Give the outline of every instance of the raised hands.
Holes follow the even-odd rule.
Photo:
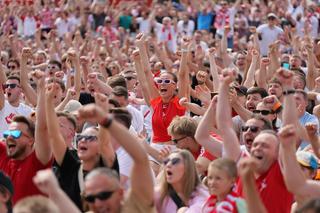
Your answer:
[[[296,127],[294,125],[290,124],[291,125],[287,125],[280,129],[279,133],[278,131],[278,136],[281,144],[285,147],[289,147],[294,145],[294,146],[296,145],[296,141],[298,138],[296,130]]]
[[[229,68],[225,69],[224,68],[221,79],[223,84],[228,85],[229,85],[235,80],[236,76],[236,71],[233,69],[227,69]]]
[[[101,123],[104,119],[105,115],[106,117],[106,112],[99,106],[95,104],[89,104],[79,109],[78,114],[78,119],[84,121],[88,121],[94,123]]]
[[[293,72],[290,71],[283,68],[281,68],[276,72],[276,76],[277,78],[281,83],[284,89],[285,88],[293,88]]]

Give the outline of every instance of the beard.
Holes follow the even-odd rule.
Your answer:
[[[21,155],[25,153],[27,147],[25,146],[16,146],[15,150],[12,153],[9,149],[8,147],[7,150],[7,156],[10,158],[16,159],[20,157]]]

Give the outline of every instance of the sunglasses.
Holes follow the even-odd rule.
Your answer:
[[[266,110],[253,110],[253,113],[256,114],[267,115],[272,114],[272,111]]]
[[[13,83],[11,84],[5,84],[3,85],[3,89],[7,89],[8,88],[13,89],[17,87],[18,85]]]
[[[172,84],[176,83],[172,80],[170,79],[164,79],[156,78],[155,81],[157,84],[169,84],[174,83]]]
[[[95,195],[88,195],[83,198],[89,203],[94,203],[95,201],[95,199],[100,199],[98,200],[102,201],[106,200],[110,198],[114,192],[115,191],[105,191],[101,192]]]
[[[82,140],[84,140],[88,142],[92,142],[97,140],[97,136],[91,135],[77,135],[76,137],[76,141],[77,143],[81,141]]]
[[[47,68],[47,69],[51,70],[52,69],[58,69],[58,67],[56,66],[52,66],[48,65]]]
[[[9,66],[11,65],[7,66],[7,68],[11,70],[16,69],[16,66]]]
[[[187,136],[177,139],[172,139],[172,143],[173,142],[176,144],[180,141],[188,137],[189,136]]]
[[[126,80],[130,81],[136,78],[129,76],[131,77],[125,77]]]
[[[249,128],[252,133],[257,133],[258,132],[260,128],[256,126],[242,126],[241,128],[242,132],[247,132],[248,130]]]
[[[163,161],[163,163],[165,166],[168,165],[169,162],[171,162],[171,165],[176,165],[180,163],[181,161],[181,159],[179,158],[174,158],[170,159],[167,159]]]
[[[3,132],[3,138],[7,139],[9,136],[13,137],[15,139],[19,139],[22,135],[22,131],[18,130],[7,130]]]

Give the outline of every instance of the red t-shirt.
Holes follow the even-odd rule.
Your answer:
[[[38,160],[34,151],[27,157],[23,160],[17,160],[7,157],[6,150],[6,145],[2,142],[0,142],[0,170],[2,170],[11,178],[14,188],[13,202],[14,204],[21,199],[28,196],[42,194],[34,184],[32,180],[35,175],[37,171],[49,168],[51,167],[52,161],[51,161],[46,165],[44,165]]]
[[[166,142],[171,140],[171,138],[168,134],[167,129],[171,122],[173,118],[177,116],[181,116],[185,115],[185,113],[186,109],[182,106],[179,103],[179,98],[176,96],[172,98],[168,104],[163,104],[161,97],[156,98],[152,100],[151,101],[150,103],[153,110],[152,121],[153,138],[153,142],[157,143],[158,142]]]
[[[268,212],[277,213],[289,213],[291,209],[291,206],[293,202],[293,196],[287,189],[281,172],[279,163],[275,162],[267,172],[256,179],[256,184],[260,193],[261,198]],[[239,194],[243,197],[243,187],[239,177],[237,185],[237,189]]]

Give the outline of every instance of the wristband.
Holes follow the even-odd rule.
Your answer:
[[[283,91],[283,95],[285,96],[293,94],[295,94],[295,90],[293,89],[288,89],[290,90]]]
[[[273,105],[272,110],[273,112],[277,112],[279,109],[280,107],[281,109],[281,105],[282,106],[280,102],[277,102]]]
[[[108,129],[111,125],[113,120],[112,117],[109,116],[107,117],[100,123],[98,124],[104,128]]]

